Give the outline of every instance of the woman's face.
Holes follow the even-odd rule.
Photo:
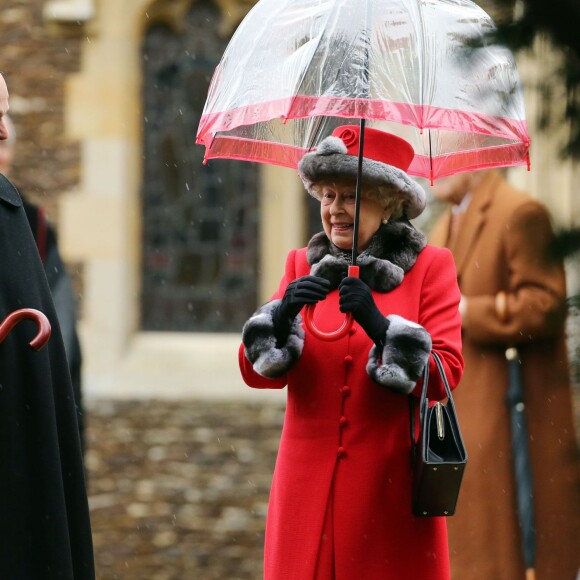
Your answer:
[[[345,250],[351,249],[353,244],[353,234],[355,210],[355,183],[326,183],[320,184],[321,202],[321,217],[324,230],[328,238],[338,247]],[[381,225],[381,219],[390,217],[390,211],[386,210],[379,202],[366,198],[363,191],[360,206],[358,238],[358,251],[364,251],[368,246],[372,237]]]

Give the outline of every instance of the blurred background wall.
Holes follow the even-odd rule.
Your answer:
[[[234,29],[252,4],[250,0],[124,0],[5,0],[0,16],[0,32],[4,41],[1,64],[9,85],[12,112],[19,136],[13,177],[22,190],[46,207],[50,218],[58,227],[61,249],[75,276],[82,307],[81,334],[85,353],[84,378],[86,396],[130,396],[132,391],[155,393],[161,388],[164,396],[203,393],[209,380],[216,394],[244,393],[237,375],[235,349],[243,320],[275,289],[288,248],[304,245],[310,232],[312,210],[294,171],[219,160],[202,166],[203,148],[193,144],[210,77]],[[527,112],[533,142],[531,151],[532,171],[521,168],[510,170],[510,180],[547,204],[558,228],[579,225],[579,197],[573,193],[579,176],[577,165],[558,156],[567,130],[538,132],[538,118],[543,106],[541,84],[553,83],[558,62],[547,44],[538,43],[536,53],[519,56],[519,70],[525,81]],[[577,294],[580,283],[577,264],[569,264],[570,295]],[[428,231],[429,214],[418,225]],[[564,100],[553,99],[549,105],[556,108]]]

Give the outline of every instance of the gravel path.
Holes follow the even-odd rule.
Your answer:
[[[173,402],[159,401],[94,402],[88,410],[88,449],[86,459],[98,579],[181,580],[255,580],[261,578],[264,527],[268,494],[283,417],[283,408],[278,404],[196,401]]]

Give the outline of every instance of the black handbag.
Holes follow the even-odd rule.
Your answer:
[[[447,405],[439,402],[430,407],[426,394],[429,380],[429,363],[425,367],[423,378],[423,386],[419,404],[420,431],[418,441],[415,441],[415,407],[413,394],[409,397],[411,433],[411,443],[413,455],[413,471],[412,514],[418,517],[449,516],[454,514],[463,475],[467,460],[467,455],[461,434],[452,395],[442,363],[436,352],[432,354],[444,385],[448,400]]]

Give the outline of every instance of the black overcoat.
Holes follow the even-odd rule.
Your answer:
[[[89,579],[95,578],[90,523],[78,427],[71,381],[60,330],[46,277],[18,191],[4,176],[0,177],[0,319],[17,309],[32,308],[42,311],[51,323],[52,335],[46,346],[38,352],[29,348],[28,343],[36,333],[35,322],[25,321],[17,325],[0,345],[0,577],[12,580]]]

